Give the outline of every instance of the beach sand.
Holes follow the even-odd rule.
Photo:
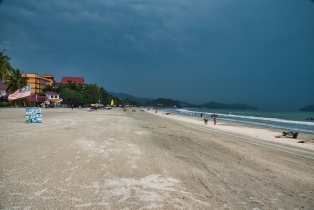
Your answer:
[[[25,124],[25,108],[0,108],[0,209],[257,209],[314,209],[314,160],[313,135],[299,133],[298,139],[288,138],[274,138],[283,132],[219,121],[215,127],[211,121],[205,126],[201,118],[183,116],[151,111],[141,111],[137,108],[102,110],[88,112],[84,109],[59,108],[55,109],[42,109],[43,123],[37,124]],[[303,139],[305,143],[296,143]]]
[[[235,134],[244,135],[248,137],[251,137],[266,141],[297,147],[306,148],[304,149],[314,150],[314,134],[305,133],[301,131],[296,139],[295,139],[290,136],[282,136],[283,131],[287,132],[289,130],[283,130],[272,128],[268,128],[260,126],[233,122],[217,119],[217,123],[218,124],[214,125],[213,120],[214,119],[208,118],[209,120],[206,126],[209,129],[216,129],[225,132],[229,132]],[[159,115],[172,119],[179,121],[186,122],[196,125],[204,124],[203,121],[204,118],[193,116],[179,114],[159,111]],[[298,142],[303,141],[303,144]],[[147,113],[153,113],[152,111]]]

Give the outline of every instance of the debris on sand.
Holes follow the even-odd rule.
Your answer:
[[[285,136],[291,136],[296,139],[298,136],[298,132],[289,131],[287,132],[283,132],[282,135]]]

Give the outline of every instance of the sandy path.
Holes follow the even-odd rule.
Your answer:
[[[293,155],[261,147],[236,140],[237,136],[231,138],[186,126],[160,116],[143,112],[128,110],[124,112],[120,109],[89,112],[77,109],[43,109],[43,124],[25,124],[25,109],[0,109],[0,209],[7,209],[281,209],[314,209],[314,160],[307,158]]]

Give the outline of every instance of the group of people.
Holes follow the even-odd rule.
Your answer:
[[[213,115],[212,113],[211,118],[213,118],[214,124],[215,126],[217,122],[217,119],[218,115],[214,114]],[[207,125],[208,119],[209,118],[204,118],[204,122],[206,126]],[[202,112],[201,114],[201,118],[203,116]]]

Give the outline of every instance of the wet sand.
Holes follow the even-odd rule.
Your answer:
[[[300,134],[298,139],[286,138],[275,139],[273,135],[281,135],[275,130],[262,132],[259,128],[251,128],[219,121],[216,126],[209,124],[205,126],[201,119],[184,117],[177,115],[166,115],[162,112],[131,110],[124,111],[120,108],[88,112],[84,109],[42,109],[43,124],[25,124],[25,109],[17,108],[0,108],[0,115],[0,209],[314,209],[314,164],[313,135]],[[307,143],[301,144],[296,142],[303,139]]]

